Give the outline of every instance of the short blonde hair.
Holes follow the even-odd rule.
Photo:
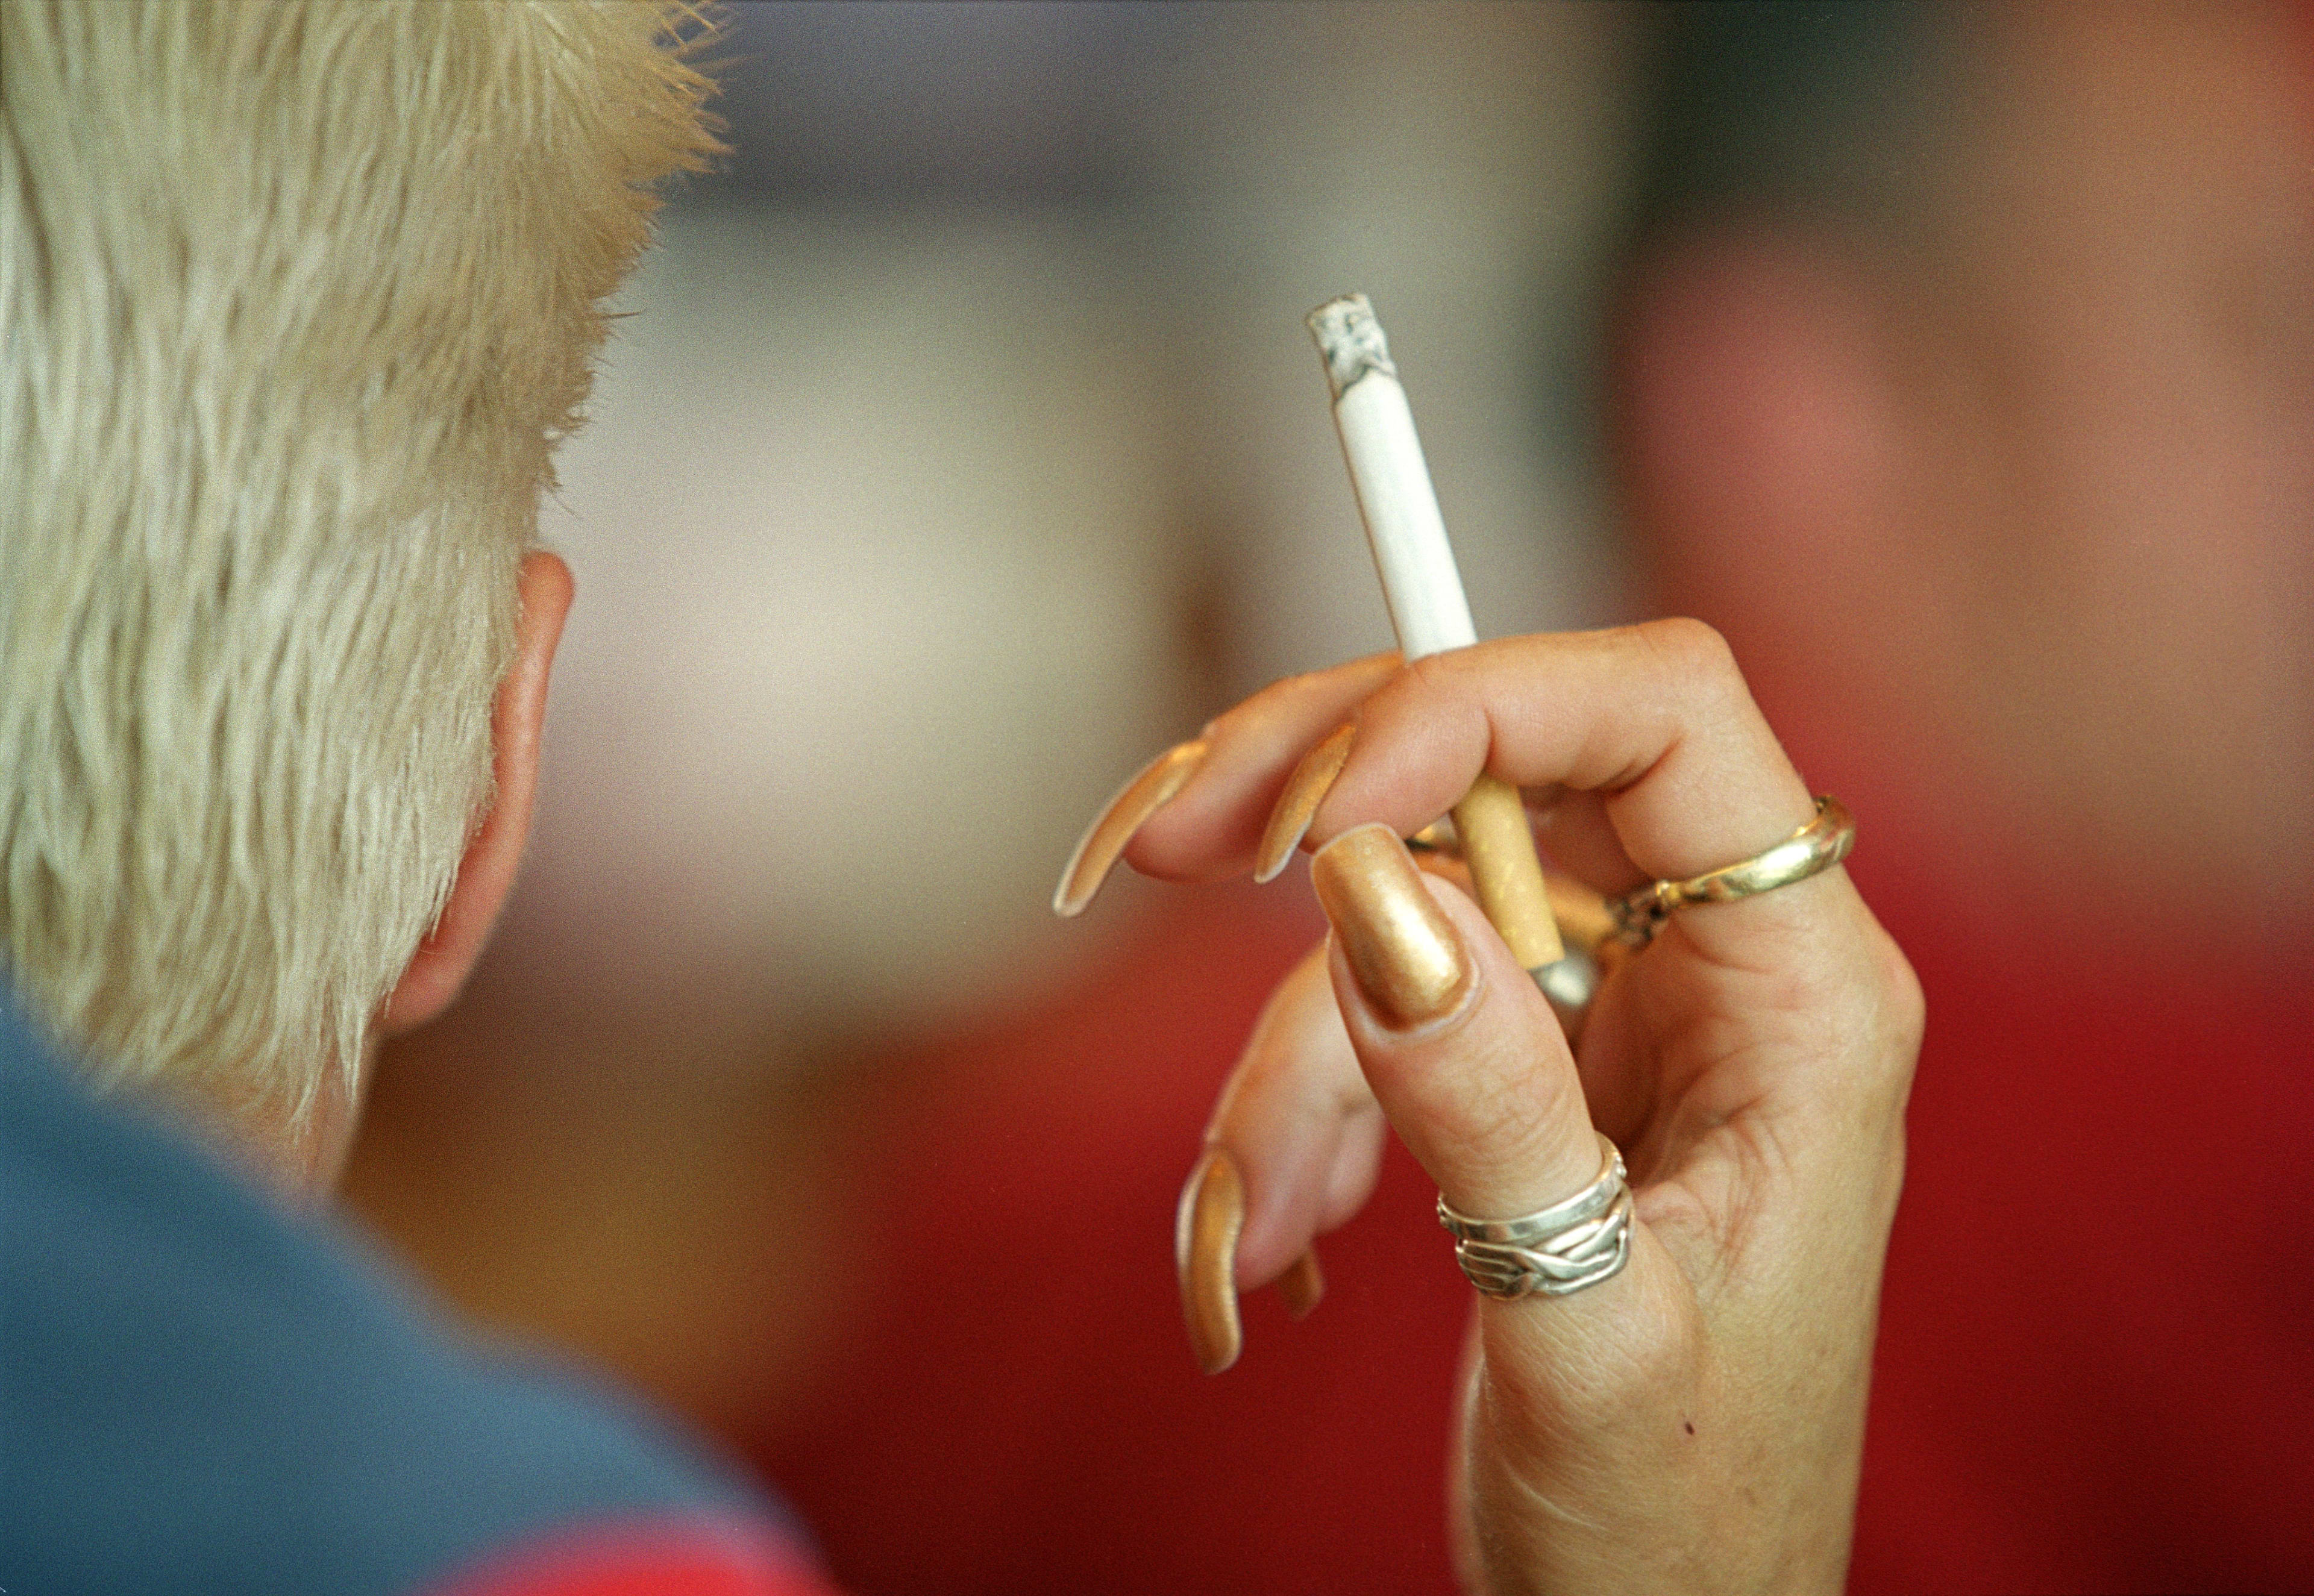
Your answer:
[[[191,4],[191,0],[10,0],[0,8],[0,951],[21,997],[110,1085],[183,1084],[303,1115],[330,1068],[352,1072],[380,1004],[443,907],[464,846],[490,801],[492,697],[511,659],[517,579],[558,440],[574,428],[604,329],[601,304],[648,241],[656,183],[711,154],[704,77],[684,61],[685,6],[575,3]]]

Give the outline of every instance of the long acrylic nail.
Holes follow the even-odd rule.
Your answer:
[[[1331,841],[1312,858],[1312,883],[1362,994],[1377,1019],[1391,1028],[1409,1028],[1448,1013],[1460,1004],[1472,978],[1470,962],[1457,930],[1428,893],[1403,843],[1387,826],[1370,823]]]
[[[1244,1218],[1245,1196],[1241,1176],[1232,1158],[1224,1150],[1209,1149],[1185,1186],[1177,1218],[1177,1265],[1185,1320],[1194,1354],[1205,1373],[1216,1375],[1235,1362],[1242,1345],[1234,1275],[1236,1249]]]
[[[1257,854],[1254,880],[1265,884],[1282,872],[1306,833],[1317,810],[1347,760],[1356,728],[1354,722],[1343,725],[1306,754],[1292,773],[1267,822]]]
[[[1199,738],[1170,748],[1130,779],[1097,816],[1080,839],[1063,872],[1053,902],[1055,913],[1070,918],[1081,913],[1097,894],[1115,863],[1142,825],[1187,783],[1202,763],[1208,745]]]
[[[1321,1302],[1327,1284],[1317,1254],[1313,1247],[1304,1250],[1276,1283],[1291,1318],[1298,1321],[1307,1317]]]

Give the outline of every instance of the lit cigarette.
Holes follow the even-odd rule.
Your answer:
[[[1335,419],[1400,651],[1409,660],[1475,643],[1475,630],[1406,395],[1366,295],[1356,293],[1319,306],[1306,320],[1328,366]],[[1550,971],[1565,955],[1551,913],[1532,831],[1517,789],[1484,772],[1452,813],[1480,906],[1520,962],[1550,994],[1561,972]]]

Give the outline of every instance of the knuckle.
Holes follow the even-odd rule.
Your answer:
[[[1926,992],[1915,970],[1893,939],[1884,936],[1880,963],[1883,986],[1883,1007],[1889,1016],[1896,1039],[1907,1045],[1909,1050],[1916,1052],[1924,1037],[1927,1014]]]
[[[1669,1302],[1644,1298],[1609,1372],[1616,1378],[1605,1384],[1610,1394],[1625,1401],[1691,1386],[1696,1378],[1700,1347],[1685,1319]]]
[[[1673,617],[1644,623],[1638,630],[1646,644],[1678,680],[1718,688],[1742,680],[1732,648],[1721,633],[1705,622],[1690,617]]]
[[[1893,938],[1875,921],[1868,923],[1858,983],[1867,1005],[1869,1035],[1898,1074],[1907,1078],[1926,1031],[1926,999],[1923,986],[1909,961]]]
[[[1824,1091],[1869,1126],[1900,1126],[1925,1031],[1926,1002],[1921,982],[1894,939],[1875,925],[1868,932],[1860,960],[1848,964],[1845,991],[1828,996],[1824,1007],[1828,1019],[1821,1049],[1827,1057],[1844,1062],[1824,1075]]]
[[[1880,1056],[1885,1060],[1884,1086],[1893,1111],[1900,1124],[1903,1105],[1909,1097],[1925,1034],[1927,1010],[1925,995],[1920,980],[1892,940],[1887,943],[1886,978],[1880,1002],[1884,1039]]]

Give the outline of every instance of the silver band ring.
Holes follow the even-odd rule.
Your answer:
[[[1681,881],[1662,880],[1606,903],[1620,942],[1642,948],[1651,942],[1674,910],[1696,904],[1727,902],[1786,886],[1827,870],[1848,856],[1855,841],[1854,818],[1838,798],[1826,795],[1816,798],[1817,816],[1784,841],[1750,858]]]
[[[1456,1238],[1456,1258],[1470,1283],[1485,1295],[1511,1301],[1531,1294],[1566,1295],[1612,1277],[1628,1263],[1633,1205],[1621,1152],[1606,1136],[1599,1134],[1603,1167],[1594,1182],[1570,1197],[1531,1214],[1505,1221],[1482,1221],[1457,1212],[1441,1194],[1436,1206],[1441,1224]]]

